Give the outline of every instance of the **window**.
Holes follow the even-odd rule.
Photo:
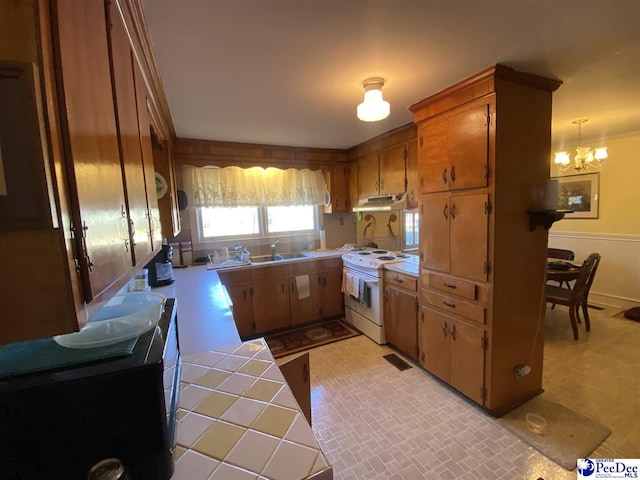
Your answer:
[[[406,250],[419,249],[419,211],[406,211],[404,224],[405,228],[404,249]]]
[[[193,232],[198,239],[198,243],[209,241],[253,238],[257,239],[276,236],[315,233],[318,225],[318,210],[316,206],[308,205],[304,206],[279,206],[267,207],[257,206],[235,207],[204,207],[196,209],[196,221],[197,227]]]
[[[315,218],[313,206],[278,206],[274,207],[267,207],[267,233],[296,232],[315,230]]]

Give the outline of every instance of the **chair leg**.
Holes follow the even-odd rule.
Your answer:
[[[582,304],[582,308],[585,320],[585,323],[586,331],[590,331],[590,321],[588,313],[588,307],[586,299]]]
[[[578,329],[576,321],[576,308],[578,307],[570,306],[569,308],[570,320],[574,335],[574,340],[578,340]]]
[[[579,307],[579,305],[577,305],[576,307],[575,305],[576,317],[577,323],[582,323],[580,316]]]
[[[553,310],[554,309],[556,304],[554,303],[552,303],[551,309]]]

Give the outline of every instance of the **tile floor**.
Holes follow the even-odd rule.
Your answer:
[[[432,480],[527,479],[563,480],[576,478],[575,470],[570,472],[543,456],[507,431],[491,416],[458,395],[418,367],[401,372],[381,357],[393,350],[378,346],[364,335],[311,350],[313,430],[318,441],[333,468],[335,480]],[[611,428],[613,433],[590,457],[640,458],[640,423],[637,419],[640,394],[640,323],[613,317],[620,309],[591,310],[591,333],[587,334],[581,324],[579,342],[573,340],[566,308],[560,306],[547,311],[543,389],[547,398],[564,405]]]

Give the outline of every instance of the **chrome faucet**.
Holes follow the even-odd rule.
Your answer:
[[[278,240],[277,240],[270,246],[271,250],[271,258],[272,260],[276,260],[277,255],[276,248],[276,244],[280,241]]]

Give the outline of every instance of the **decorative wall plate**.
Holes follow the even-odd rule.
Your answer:
[[[163,176],[156,172],[155,173],[155,180],[157,197],[158,199],[162,198],[166,194],[168,190],[168,186],[167,182],[164,178]]]

